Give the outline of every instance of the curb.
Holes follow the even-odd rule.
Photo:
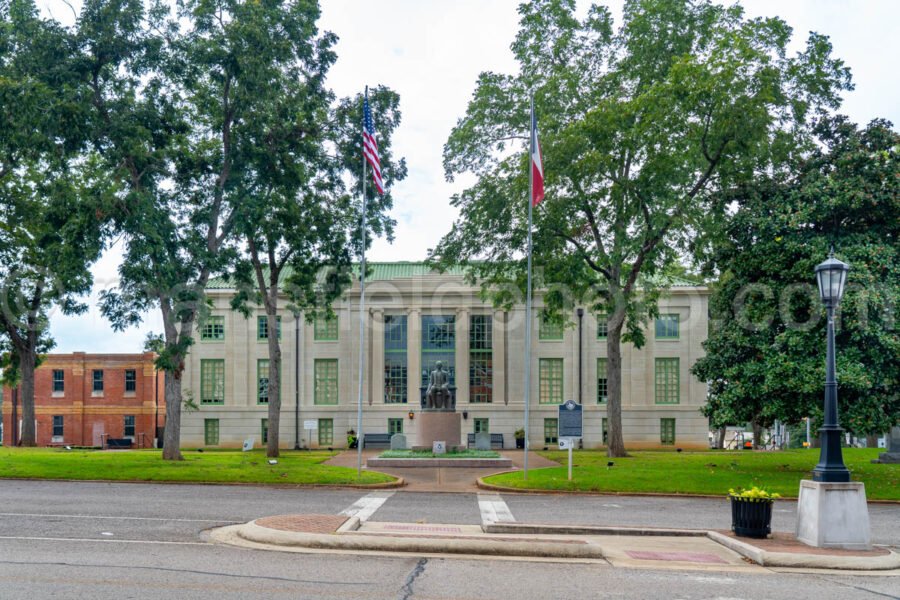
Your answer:
[[[268,545],[322,549],[439,554],[469,554],[478,555],[559,558],[600,559],[604,557],[601,547],[589,542],[582,544],[568,544],[549,541],[535,544],[534,540],[518,542],[504,542],[486,539],[467,539],[423,538],[408,536],[368,536],[356,534],[324,534],[289,532],[262,527],[253,522],[237,526],[235,532],[237,536],[249,542]]]
[[[0,477],[0,481],[24,481],[106,483],[111,484],[146,484],[179,485],[220,486],[258,487],[282,489],[394,489],[403,487],[407,485],[405,479],[401,477],[384,473],[397,479],[392,482],[365,484],[322,484],[249,482],[220,482],[196,481],[146,480],[112,479],[79,479],[57,478]]]
[[[871,571],[900,569],[900,554],[892,551],[887,555],[873,557],[853,556],[832,556],[797,553],[771,552],[766,551],[749,544],[714,531],[709,531],[706,535],[711,539],[762,566],[777,567],[826,569]]]
[[[607,535],[632,536],[692,537],[703,537],[707,535],[707,530],[660,528],[613,526],[578,526],[510,523],[490,523],[482,526],[485,533],[512,534]]]

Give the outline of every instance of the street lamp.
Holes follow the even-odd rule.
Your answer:
[[[842,429],[838,424],[837,387],[835,372],[834,313],[842,297],[850,265],[834,258],[832,250],[827,260],[815,267],[820,297],[826,308],[827,316],[827,336],[824,423],[819,431],[821,436],[820,460],[813,470],[813,480],[820,482],[850,482],[850,474],[842,459],[841,441]]]

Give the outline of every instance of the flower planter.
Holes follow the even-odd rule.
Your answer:
[[[732,529],[737,536],[755,538],[766,538],[771,531],[771,521],[773,500],[764,498],[748,498],[731,496],[732,520]]]

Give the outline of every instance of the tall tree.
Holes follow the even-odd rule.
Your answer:
[[[84,152],[87,139],[83,123],[87,112],[83,82],[73,68],[75,48],[71,34],[53,21],[41,19],[32,0],[17,0],[0,4],[0,188],[0,351],[3,355],[0,364],[7,384],[21,383],[22,419],[21,445],[35,446],[34,372],[42,354],[54,346],[49,333],[49,313],[54,308],[71,315],[88,309],[78,298],[91,290],[92,278],[88,267],[98,256],[102,246],[102,179],[94,178],[95,159]]]
[[[779,165],[784,155],[802,146],[808,135],[807,116],[813,107],[838,105],[838,92],[849,87],[849,71],[831,56],[827,38],[811,33],[804,51],[789,57],[787,47],[792,31],[781,19],[746,19],[740,6],[723,7],[704,0],[627,0],[618,31],[607,8],[592,5],[583,20],[576,15],[575,0],[537,0],[520,5],[520,29],[511,47],[521,69],[515,75],[482,72],[466,113],[451,133],[443,152],[447,178],[471,172],[478,181],[453,199],[461,217],[430,255],[439,266],[464,262],[487,289],[524,288],[528,171],[524,145],[529,127],[528,94],[533,91],[544,159],[546,199],[535,211],[534,261],[538,269],[536,285],[544,287],[545,316],[559,319],[565,304],[580,300],[607,319],[609,456],[626,455],[621,426],[621,342],[644,343],[643,323],[657,311],[655,299],[665,273],[691,250],[694,233],[715,228],[725,209],[712,203],[713,192]],[[498,301],[510,300],[507,292],[497,294]]]
[[[900,137],[887,122],[875,120],[862,131],[842,117],[822,119],[816,129],[820,145],[797,165],[796,173],[784,178],[760,178],[724,199],[738,207],[722,238],[716,241],[706,268],[721,272],[711,304],[716,324],[704,346],[708,354],[694,365],[693,372],[711,385],[705,412],[717,427],[752,422],[768,427],[777,419],[795,425],[808,416],[821,423],[823,404],[825,318],[816,290],[814,266],[825,258],[832,244],[838,257],[851,264],[846,293],[840,307],[836,345],[842,426],[859,435],[882,433],[900,421],[900,340],[896,325],[896,311],[900,301],[900,181],[897,176]]]

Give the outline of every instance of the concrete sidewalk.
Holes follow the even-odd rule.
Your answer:
[[[253,548],[293,552],[340,551],[424,555],[428,556],[473,555],[540,560],[559,560],[602,563],[617,567],[722,571],[744,571],[775,567],[836,570],[900,576],[900,554],[878,547],[868,551],[829,550],[809,548],[782,534],[768,540],[736,539],[730,532],[616,527],[584,527],[496,523],[477,525],[371,522],[352,517],[330,515],[281,515],[216,529],[210,534],[217,542]]]
[[[429,492],[478,492],[477,479],[499,472],[497,468],[488,468],[393,467],[389,468],[378,468],[377,471],[403,478],[407,484],[404,491]],[[346,450],[324,463],[330,465],[356,468],[358,464],[357,450]],[[558,463],[549,460],[532,451],[529,455],[529,468],[559,467]],[[499,452],[503,457],[511,460],[515,469],[522,469],[525,453],[520,450],[505,450]],[[363,450],[362,457],[364,469],[368,458],[377,457],[383,450]]]

